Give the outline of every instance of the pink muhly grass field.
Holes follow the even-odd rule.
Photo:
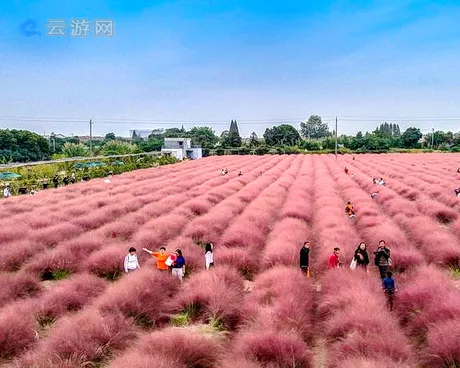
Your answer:
[[[170,275],[169,272],[162,272],[147,266],[132,274],[127,275],[121,280],[109,288],[97,301],[96,306],[105,314],[120,313],[127,318],[132,318],[137,325],[144,328],[149,328],[163,322],[170,310],[168,306],[170,299],[177,291],[179,287],[179,282]]]
[[[17,299],[23,299],[31,297],[37,295],[42,289],[37,278],[32,275],[32,274],[24,272],[17,273],[0,273],[0,307],[4,306],[11,301]]]
[[[0,310],[0,361],[10,359],[18,355],[23,352],[36,341],[36,330],[38,330],[38,325],[33,316],[33,305],[30,303],[25,303],[19,304],[15,303],[1,309]]]
[[[95,309],[89,308],[77,314],[59,320],[54,328],[50,330],[48,337],[40,342],[35,350],[26,354],[18,360],[17,366],[31,366],[42,368],[64,364],[64,366],[79,366],[90,363],[95,364],[102,362],[108,358],[116,351],[127,347],[135,336],[135,330],[121,314],[114,312],[110,314],[102,314]]]
[[[97,276],[105,278],[112,281],[117,279],[124,272],[123,267],[124,258],[128,252],[129,247],[124,247],[118,243],[113,245],[107,246],[102,249],[92,253],[82,261],[81,266],[82,269]],[[140,248],[138,253],[141,252]]]
[[[107,286],[107,282],[91,275],[85,274],[79,274],[67,280],[59,281],[56,286],[41,296],[38,300],[33,302],[37,305],[35,313],[39,319],[42,318],[53,319],[64,316],[69,312],[75,312],[86,306],[89,302],[104,292]]]
[[[295,266],[299,266],[299,255],[300,249],[304,242],[309,239],[309,229],[305,222],[295,218],[284,218],[274,226],[266,244],[263,261],[265,267],[272,267],[276,265]]]
[[[172,300],[172,304],[176,311],[189,311],[192,319],[201,321],[207,323],[213,320],[219,321],[228,329],[234,329],[237,325],[241,317],[241,307],[243,300],[243,279],[235,270],[223,267],[219,267],[208,271],[202,271],[192,276],[180,291]]]
[[[132,350],[122,355],[113,361],[109,366],[111,368],[122,368],[126,367],[139,368],[149,367],[170,368],[187,368],[192,367],[209,368],[213,368],[217,366],[217,362],[224,350],[221,341],[214,336],[185,328],[168,328],[161,331],[157,331],[144,336],[137,343]],[[145,365],[147,361],[143,358],[139,357],[146,357],[150,358],[150,365]]]
[[[460,319],[458,316],[457,319],[444,322],[440,322],[430,326],[427,336],[427,346],[424,353],[423,359],[426,365],[432,367],[453,367],[460,366]]]
[[[264,272],[257,277],[254,283],[254,290],[247,296],[244,308],[244,318],[247,323],[257,330],[271,329],[280,331],[295,332],[304,339],[308,340],[312,338],[313,331],[312,320],[312,314],[314,306],[313,302],[315,293],[312,283],[297,269],[279,266]],[[288,320],[282,316],[289,316]]]
[[[307,346],[298,335],[290,333],[273,330],[256,330],[258,331],[244,332],[239,334],[235,338],[233,351],[235,356],[243,357],[253,362],[262,364],[262,366],[271,366],[283,368],[298,367],[308,368],[313,367],[312,355]]]

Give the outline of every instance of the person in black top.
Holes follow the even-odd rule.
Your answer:
[[[386,246],[385,240],[381,240],[377,249],[374,253],[375,257],[374,261],[375,265],[379,268],[381,279],[384,279],[388,270],[389,266],[391,266],[390,251]]]
[[[356,260],[357,267],[359,267],[368,271],[367,267],[370,262],[367,250],[367,246],[365,242],[361,242],[358,247],[355,251],[354,255],[354,259]]]
[[[56,174],[53,178],[53,183],[55,188],[57,188],[59,184],[59,179],[57,175]]]
[[[300,251],[300,267],[302,272],[306,274],[307,277],[309,277],[309,265],[310,247],[311,243],[308,241],[306,241]]]
[[[63,182],[66,187],[69,183],[69,179],[67,175],[63,178]]]

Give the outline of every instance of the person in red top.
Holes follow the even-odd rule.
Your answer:
[[[169,267],[165,264],[165,260],[166,261],[170,255],[170,254],[166,252],[166,248],[164,247],[160,247],[160,251],[158,252],[153,252],[147,249],[148,248],[143,248],[144,251],[150,254],[154,257],[156,258],[157,264],[157,269],[163,271],[168,271]]]
[[[340,252],[340,248],[336,247],[335,247],[333,252],[329,258],[328,264],[328,268],[332,269],[335,268],[339,268],[341,263],[339,257]]]

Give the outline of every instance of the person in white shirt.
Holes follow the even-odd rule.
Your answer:
[[[213,243],[206,243],[205,248],[205,266],[206,270],[209,270],[211,266],[215,265],[214,264],[213,259]]]
[[[129,253],[125,256],[124,263],[124,269],[127,274],[131,273],[135,271],[140,268],[140,267],[136,253],[136,249],[132,246],[129,250]]]
[[[11,194],[10,189],[8,184],[4,189],[3,194],[5,199],[6,198],[7,198],[11,196]]]

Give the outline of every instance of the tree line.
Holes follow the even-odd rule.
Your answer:
[[[281,124],[266,129],[262,137],[258,137],[254,131],[248,138],[243,139],[240,134],[237,121],[232,119],[229,129],[222,132],[220,136],[216,135],[212,128],[205,126],[198,126],[187,130],[182,128],[156,129],[146,138],[142,138],[134,131],[130,139],[116,137],[114,133],[108,133],[103,141],[92,141],[92,155],[119,155],[133,153],[160,151],[164,143],[164,138],[191,138],[192,144],[203,148],[205,156],[211,150],[221,150],[236,149],[246,153],[253,149],[264,153],[278,149],[290,150],[296,152],[333,150],[335,146],[335,132],[330,130],[327,124],[317,115],[313,115],[306,121],[300,123],[299,130],[290,124]],[[387,152],[393,149],[414,149],[427,148],[448,151],[460,152],[460,133],[437,131],[429,134],[423,135],[419,128],[409,127],[402,133],[398,124],[384,122],[370,132],[359,132],[355,135],[341,135],[337,137],[339,148],[356,152]],[[81,142],[77,137],[62,138],[54,136],[49,140],[33,132],[22,130],[7,130],[0,130],[0,159],[1,163],[14,162],[26,162],[65,157],[82,157],[90,155],[88,142]]]

